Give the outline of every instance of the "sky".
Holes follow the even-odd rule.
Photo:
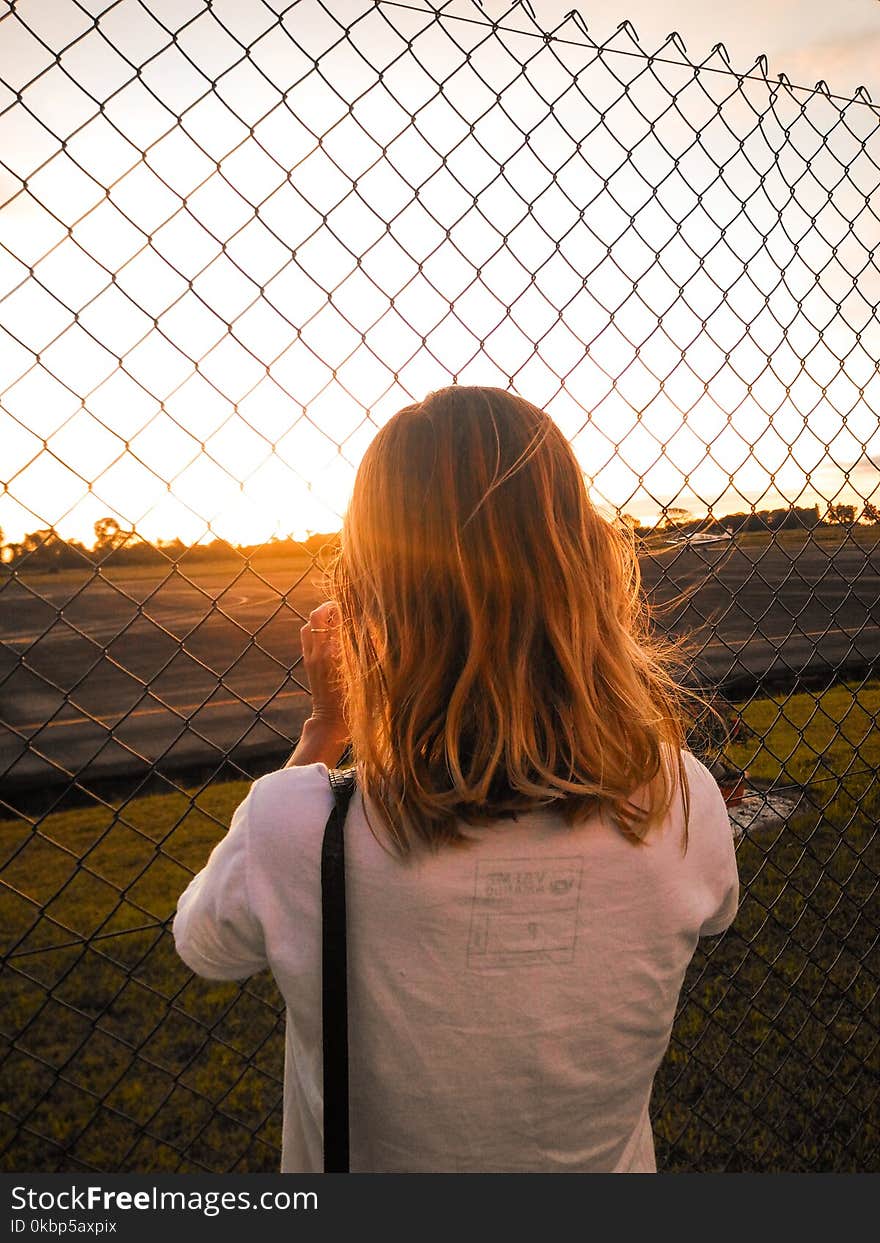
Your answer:
[[[373,6],[364,0],[266,5],[240,0],[137,0],[23,0],[0,20],[0,456],[5,487],[0,514],[7,541],[47,525],[88,542],[94,521],[106,514],[149,538],[258,540],[338,527],[360,457],[378,426],[403,404],[449,381],[510,386],[549,410],[572,441],[597,503],[651,521],[669,505],[699,513],[876,497],[880,456],[878,114],[871,106],[769,87],[759,73],[738,83],[717,54],[697,77],[675,44],[650,68],[644,59],[676,28],[691,58],[702,62],[720,40],[743,75],[766,53],[769,73],[849,96],[862,84],[880,101],[880,4],[867,0],[710,6],[688,3],[584,6],[587,32],[571,19],[546,47],[524,12],[454,0],[438,25],[419,2]],[[543,30],[562,22],[569,6],[540,0],[533,7]]]
[[[876,0],[782,0],[740,0],[735,4],[707,3],[703,0],[667,0],[661,5],[646,0],[618,3],[607,0],[584,0],[584,4],[572,5],[569,0],[537,0],[535,10],[547,24],[554,24],[575,6],[587,17],[588,29],[600,43],[626,17],[633,23],[645,47],[658,46],[673,29],[681,34],[690,56],[701,60],[717,42],[724,43],[736,69],[745,69],[761,55],[767,56],[770,74],[785,73],[792,82],[811,86],[821,78],[834,90],[848,96],[864,85],[875,99],[880,99],[880,3]],[[491,14],[502,7],[485,0],[486,11]]]

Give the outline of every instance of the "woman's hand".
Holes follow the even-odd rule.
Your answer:
[[[310,612],[309,620],[301,629],[302,659],[308,674],[312,703],[312,714],[304,723],[302,736],[287,766],[324,762],[330,767],[336,764],[350,737],[349,730],[343,714],[343,698],[339,678],[339,645],[338,638],[339,612],[335,601],[326,601]]]
[[[311,718],[321,720],[327,726],[335,729],[339,736],[348,738],[348,729],[344,719],[342,704],[342,692],[339,683],[339,643],[338,636],[339,614],[335,601],[326,601],[310,612],[309,621],[300,629],[303,659],[308,676],[313,705]]]

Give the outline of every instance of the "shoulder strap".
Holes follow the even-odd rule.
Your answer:
[[[354,770],[330,769],[329,776],[335,802],[325,827],[321,860],[322,912],[322,999],[324,1172],[349,1172],[349,1109],[345,871],[343,826],[355,783]]]

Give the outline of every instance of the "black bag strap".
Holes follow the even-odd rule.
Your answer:
[[[344,823],[355,784],[355,770],[330,769],[329,776],[335,802],[325,827],[321,860],[322,914],[322,1015],[323,1049],[323,1142],[324,1172],[349,1172],[349,1093],[348,1068],[347,978]]]

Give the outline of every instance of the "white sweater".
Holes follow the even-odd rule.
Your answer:
[[[655,1162],[648,1108],[652,1082],[668,1044],[679,991],[699,937],[721,933],[736,915],[739,888],[730,822],[715,780],[693,756],[685,754],[691,797],[688,850],[682,855],[682,801],[675,799],[668,823],[636,847],[601,815],[570,828],[550,809],[474,830],[479,844],[400,861],[381,848],[367,825],[360,791],[354,792],[345,827],[347,888],[352,1171],[490,1172],[653,1171]],[[235,814],[231,828],[181,897],[173,927],[178,953],[197,974],[216,979],[242,979],[269,967],[287,1004],[282,1171],[315,1172],[322,1170],[320,857],[323,831],[334,800],[323,763],[275,771],[256,782]]]

